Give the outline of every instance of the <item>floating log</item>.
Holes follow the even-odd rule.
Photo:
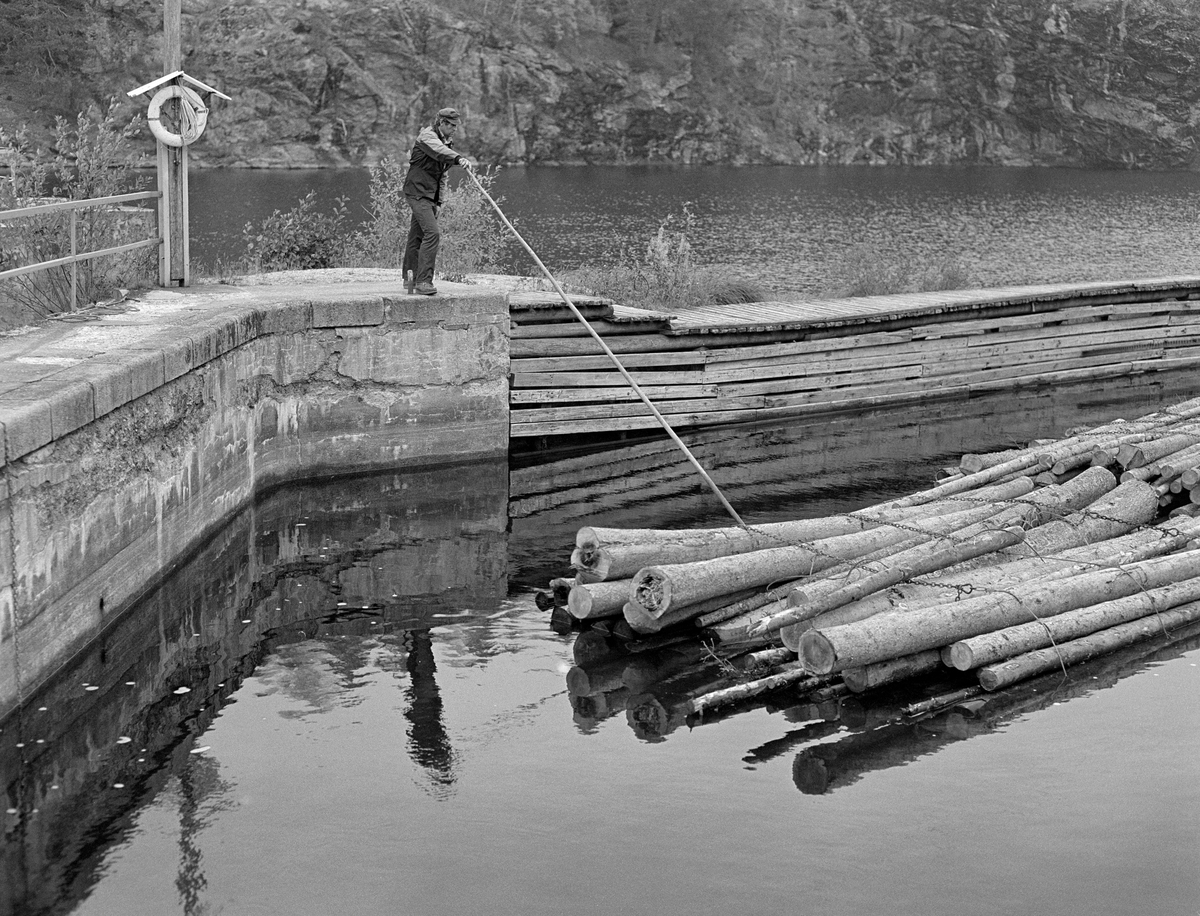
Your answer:
[[[620,616],[630,593],[631,581],[627,579],[608,582],[584,583],[576,579],[568,594],[566,605],[572,616],[580,620],[597,619]]]
[[[886,612],[859,622],[803,633],[798,654],[812,673],[826,674],[849,667],[857,667],[949,644],[979,634],[1117,598],[1193,576],[1200,563],[1200,551],[1193,550],[1132,564],[1119,570],[1100,570],[1047,584],[1037,581],[1002,592],[929,608],[903,612]]]
[[[993,691],[1058,667],[1069,666],[1155,636],[1166,634],[1172,630],[1200,620],[1200,602],[1193,602],[1166,611],[1106,629],[1053,647],[1024,654],[1000,663],[979,669],[979,681],[984,690]]]
[[[785,647],[773,647],[743,654],[730,660],[731,664],[744,671],[752,671],[757,669],[774,667],[797,660],[795,653]]]
[[[584,583],[626,578],[651,565],[674,565],[740,555],[772,548],[820,541],[867,531],[886,524],[911,523],[934,516],[947,515],[963,511],[962,505],[938,499],[922,505],[889,509],[874,507],[843,515],[757,525],[746,528],[737,527],[681,530],[659,529],[620,529],[585,527],[578,530],[571,563]],[[1033,487],[1032,481],[1018,480],[990,487],[975,494],[979,502],[998,502],[1029,493]]]
[[[696,621],[698,627],[708,627],[761,609],[768,605],[781,601],[789,594],[791,587],[790,582],[738,601],[733,602],[723,607],[699,616]]]
[[[1132,469],[1147,465],[1200,443],[1200,435],[1192,431],[1190,432],[1173,432],[1156,438],[1145,440],[1138,444],[1128,443],[1118,448],[1117,461],[1122,467]]]
[[[846,607],[836,619],[823,619],[804,629],[854,622],[884,611],[896,609],[910,610],[959,597],[964,585],[969,585],[971,593],[1008,588],[1013,584],[1036,579],[1064,578],[1094,569],[1100,565],[1116,567],[1122,564],[1164,555],[1186,547],[1190,541],[1200,535],[1200,527],[1187,521],[1175,521],[1137,530],[1125,535],[1092,545],[1070,548],[1059,553],[1015,560],[986,568],[953,568],[920,584],[904,583],[897,586],[887,595],[875,594]],[[800,633],[795,633],[795,642],[786,644],[797,646]]]
[[[761,550],[752,553],[684,564],[664,564],[642,568],[634,577],[634,600],[653,616],[667,613],[674,606],[692,604],[741,589],[754,588],[811,574],[852,558],[873,552],[887,546],[914,539],[928,539],[966,526],[996,513],[1000,507],[988,504],[929,519],[915,521],[902,527],[885,524],[865,531],[805,544]]]
[[[623,617],[636,634],[653,634],[672,626],[689,622],[705,613],[723,605],[727,601],[736,601],[747,595],[748,590],[744,589],[729,595],[720,595],[674,608],[664,613],[652,614],[638,601],[632,598],[626,602],[622,610]]]
[[[755,637],[750,636],[750,630],[762,620],[787,609],[787,598],[781,598],[769,604],[711,626],[705,631],[712,634],[721,644],[753,639],[773,639],[772,634],[768,633]]]
[[[737,685],[716,690],[691,699],[687,704],[688,713],[692,715],[701,715],[707,710],[743,701],[770,691],[790,686],[798,690],[807,690],[827,686],[831,679],[812,676],[799,662],[781,665],[776,673]]]
[[[948,708],[973,699],[981,694],[982,688],[977,685],[972,685],[908,704],[902,708],[902,714],[910,718],[926,715],[934,711]]]
[[[776,631],[787,625],[811,618],[913,577],[951,566],[972,558],[1017,544],[1025,537],[1024,529],[1017,527],[1009,527],[998,531],[986,532],[962,541],[952,540],[947,545],[930,548],[926,545],[896,554],[890,567],[865,573],[863,577],[844,585],[839,581],[822,580],[810,586],[799,586],[792,589],[788,600],[789,610],[764,619],[750,629],[747,635],[754,636]]]
[[[1073,640],[1193,601],[1200,601],[1200,568],[1196,577],[1043,619],[1034,623],[1005,628],[956,642],[947,648],[951,666],[964,671],[988,665],[1003,659]]]
[[[894,683],[936,670],[941,664],[940,653],[936,650],[928,650],[917,653],[865,666],[847,669],[842,673],[843,681],[851,691],[858,693]]]

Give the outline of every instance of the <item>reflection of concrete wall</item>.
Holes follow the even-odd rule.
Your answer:
[[[0,406],[7,458],[0,487],[0,717],[98,633],[204,536],[214,531],[260,487],[299,477],[461,461],[507,453],[507,303],[497,291],[426,300],[373,298],[322,302],[297,301],[179,326],[171,343],[90,359],[55,377],[58,384],[12,411]],[[77,402],[97,414],[86,422],[71,422]]]
[[[339,602],[375,609],[368,615],[320,622],[322,631],[357,634],[446,624],[428,615],[443,610],[489,612],[507,597],[507,460],[501,458],[467,465],[450,475],[440,468],[319,482],[276,490],[240,510],[170,576],[119,618],[5,723],[0,746],[0,812],[12,807],[19,813],[0,817],[0,915],[68,908],[61,901],[84,897],[107,850],[94,848],[96,835],[115,836],[109,825],[128,816],[130,803],[147,804],[190,763],[187,749],[270,646],[311,635],[319,618],[339,610]],[[351,672],[368,663],[365,657],[350,660]],[[483,637],[488,627],[477,622],[472,626]],[[356,640],[334,645],[361,648]]]

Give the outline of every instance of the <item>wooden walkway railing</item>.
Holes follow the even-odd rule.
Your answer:
[[[78,263],[91,259],[121,254],[141,248],[161,245],[161,237],[157,234],[153,237],[134,242],[93,251],[79,253],[77,249],[77,213],[83,209],[116,205],[160,198],[161,192],[151,191],[80,200],[71,200],[8,210],[0,211],[0,226],[10,220],[33,217],[53,212],[66,212],[70,213],[69,230],[70,255],[6,270],[0,271],[0,280],[12,278],[64,266],[71,267],[70,290],[70,310],[75,311],[77,307],[78,291]]]
[[[590,320],[674,427],[698,428],[941,398],[968,397],[975,393],[1200,366],[1200,276],[1116,283],[1063,284],[828,300],[703,307],[669,315],[622,307],[606,300],[581,298]],[[519,293],[511,295],[511,435],[513,440],[651,429],[654,421],[592,341],[550,293]]]

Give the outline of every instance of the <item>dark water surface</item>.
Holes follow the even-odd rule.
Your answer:
[[[1184,633],[1009,692],[976,715],[962,709],[916,723],[895,723],[895,698],[865,696],[818,706],[784,698],[691,727],[672,710],[669,686],[637,686],[661,698],[662,717],[635,714],[629,684],[574,698],[565,687],[576,634],[556,632],[533,594],[566,569],[575,531],[581,524],[688,526],[724,523],[720,507],[670,447],[654,442],[523,465],[486,464],[317,483],[274,492],[237,515],[225,530],[11,721],[0,735],[0,772],[7,810],[0,856],[0,912],[94,914],[303,914],[447,916],[778,914],[1011,914],[1196,916],[1200,901],[1200,633]],[[962,453],[1003,447],[1173,403],[1200,389],[1193,375],[1092,390],[1087,387],[698,435],[689,444],[750,523],[844,511],[921,487]]]
[[[551,270],[619,262],[625,249],[640,252],[665,218],[682,219],[686,206],[694,218],[689,238],[698,262],[712,264],[781,292],[816,294],[835,288],[847,253],[862,249],[889,263],[931,265],[950,257],[964,266],[978,286],[1200,274],[1200,173],[1159,173],[1058,169],[941,168],[661,167],[512,168],[501,172],[495,187],[505,210]],[[327,207],[339,195],[348,198],[352,213],[365,211],[369,178],[364,171],[272,171],[217,170],[196,172],[192,177],[193,257],[202,264],[242,254],[242,227],[248,222],[258,223],[275,209],[289,209],[312,188]],[[506,267],[513,273],[537,273],[527,256],[513,245]]]

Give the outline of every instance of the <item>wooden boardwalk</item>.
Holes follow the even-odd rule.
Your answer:
[[[578,297],[577,306],[676,429],[687,429],[839,411],[1093,378],[1100,379],[1200,365],[1200,276],[1111,283],[1064,284],[837,299],[707,306],[672,315],[625,307],[597,297]],[[554,293],[522,292],[510,295],[512,438],[519,439],[650,429],[659,425],[587,332]]]

